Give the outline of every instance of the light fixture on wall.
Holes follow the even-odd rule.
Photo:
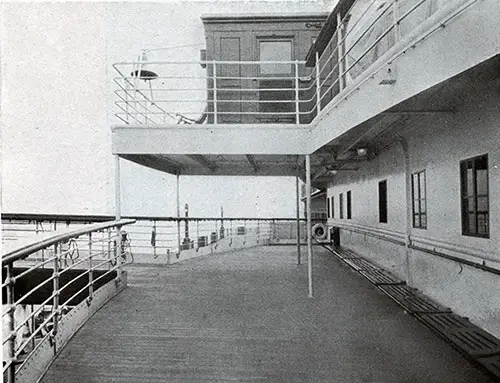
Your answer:
[[[365,147],[361,147],[363,148],[358,148],[356,149],[357,153],[358,156],[362,157],[366,157],[368,154],[368,149]]]
[[[380,80],[379,85],[392,85],[396,83],[396,72],[394,64],[387,64],[385,68],[381,71],[381,76]]]

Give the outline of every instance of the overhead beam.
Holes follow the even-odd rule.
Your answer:
[[[212,162],[207,159],[203,155],[197,154],[193,155],[188,155],[186,156],[197,162],[203,166],[207,168],[212,171],[216,170],[217,168],[217,166]]]
[[[400,114],[410,114],[408,115],[415,114],[419,115],[426,114],[446,114],[455,113],[455,110],[451,109],[444,109],[442,110],[398,110],[382,112],[381,114],[387,115]]]
[[[144,166],[154,169],[172,174],[177,174],[181,173],[183,169],[182,165],[161,155],[120,155],[120,157]]]
[[[252,155],[247,154],[246,157],[247,161],[249,162],[253,169],[256,173],[258,172],[259,168],[255,160],[255,157]]]

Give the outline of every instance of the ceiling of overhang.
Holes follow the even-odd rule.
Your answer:
[[[311,155],[311,169],[313,186],[321,189],[334,179],[330,171],[355,172],[364,162],[369,160],[383,149],[397,141],[402,134],[422,123],[427,118],[433,118],[438,114],[447,114],[452,113],[467,101],[467,94],[479,92],[493,83],[498,83],[500,75],[500,56],[497,56],[482,64],[426,91],[366,121],[326,144]],[[296,176],[298,171],[300,179],[305,180],[305,156],[289,155],[224,155],[158,154],[136,155],[123,155],[121,157],[145,166],[173,174],[187,175],[238,176]],[[356,148],[369,148],[369,156],[358,156]]]

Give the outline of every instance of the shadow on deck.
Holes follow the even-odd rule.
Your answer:
[[[447,344],[406,314],[393,302],[368,282],[323,250],[315,249],[315,299],[307,298],[307,265],[297,266],[295,248],[291,247],[262,247],[188,260],[172,266],[129,267],[129,287],[94,315],[69,343],[48,371],[42,382],[135,382],[337,382],[432,383],[493,382]]]

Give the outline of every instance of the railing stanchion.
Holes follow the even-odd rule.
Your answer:
[[[213,102],[214,121],[214,125],[218,123],[217,112],[217,78],[216,67],[216,63],[217,62],[213,61],[213,92],[214,97]]]
[[[300,124],[300,112],[299,107],[300,109],[299,90],[299,64],[298,60],[295,60],[295,106],[296,124]]]
[[[58,331],[59,303],[60,292],[59,289],[59,276],[60,278],[59,271],[60,270],[59,263],[60,259],[59,248],[60,244],[56,243],[54,246],[54,259],[53,282],[53,306],[52,310],[53,316],[52,321],[53,319],[52,339],[54,352],[57,352],[56,346],[56,341],[55,337]]]
[[[112,238],[111,229],[108,228],[107,230],[108,236],[108,253],[107,251],[108,259],[112,258],[111,257],[111,244]],[[111,269],[112,267],[111,261],[108,268]]]
[[[116,262],[117,268],[117,277],[118,281],[121,281],[122,277],[122,262],[123,252],[122,239],[121,226],[117,226],[117,230],[116,249],[115,254],[117,254]]]
[[[8,355],[4,355],[4,357],[7,361],[11,363],[8,369],[7,375],[8,379],[8,383],[15,383],[15,370],[16,366],[14,357],[15,353],[16,333],[14,332],[15,326],[15,320],[14,287],[15,279],[14,281],[13,263],[7,265],[6,281],[9,281],[6,287],[7,291],[6,303],[7,303],[8,314],[7,318],[8,324],[9,338],[8,343]]]
[[[309,297],[312,298],[313,296],[313,289],[312,268],[313,264],[312,255],[312,238],[311,215],[311,170],[310,155],[306,155],[306,193],[307,225],[307,238],[308,260],[308,277],[309,293]]]
[[[299,169],[297,165],[296,184],[296,224],[297,246],[297,264],[300,265],[301,263],[301,249],[300,228],[300,204],[299,183]]]
[[[336,33],[337,37],[337,52],[338,68],[339,78],[338,76],[339,84],[339,92],[343,90],[346,86],[345,79],[345,70],[344,59],[345,52],[344,54],[345,38],[345,27],[340,13],[337,13],[337,29]]]
[[[92,300],[93,296],[93,268],[92,259],[93,255],[92,242],[92,233],[89,233],[89,297],[88,295],[89,302]]]
[[[393,23],[394,35],[395,43],[397,43],[400,39],[400,26],[399,17],[398,0],[393,0],[391,6],[392,4],[393,10]]]
[[[316,100],[317,116],[318,116],[321,110],[321,91],[320,70],[320,57],[318,52],[316,52],[316,64],[315,68],[316,78]]]

